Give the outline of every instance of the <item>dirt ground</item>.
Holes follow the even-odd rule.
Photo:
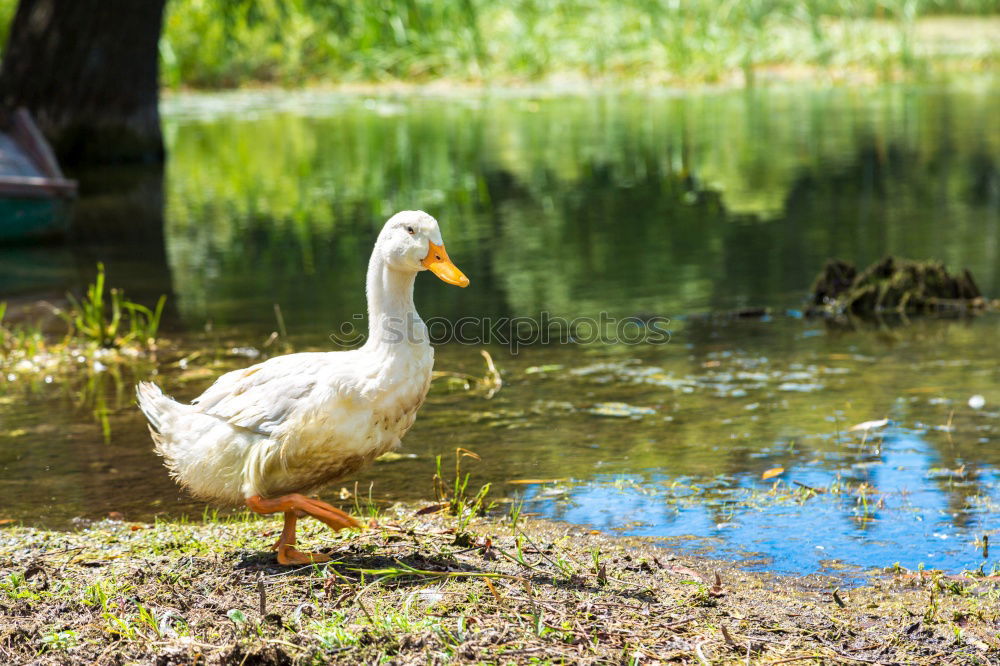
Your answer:
[[[364,516],[368,529],[335,533],[312,521],[301,522],[300,547],[327,552],[334,562],[297,568],[279,567],[269,546],[277,537],[281,521],[250,518],[145,524],[106,519],[74,531],[48,531],[9,525],[0,530],[0,663],[31,664],[429,664],[449,663],[714,664],[1000,664],[998,590],[992,577],[974,574],[956,576],[896,570],[873,576],[868,585],[850,588],[828,577],[789,578],[745,571],[731,563],[678,555],[649,541],[614,537],[516,514],[454,515],[442,505],[398,505]]]

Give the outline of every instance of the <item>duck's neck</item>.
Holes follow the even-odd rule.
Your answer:
[[[369,335],[364,347],[373,351],[397,352],[429,347],[426,328],[415,309],[413,299],[413,291],[416,274],[391,269],[376,251],[369,261],[366,286],[369,327]]]

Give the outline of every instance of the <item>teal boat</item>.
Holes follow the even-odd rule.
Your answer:
[[[0,128],[0,244],[57,239],[66,235],[69,228],[72,200],[76,197],[77,183],[64,177],[50,147],[26,110],[19,109],[7,117]]]

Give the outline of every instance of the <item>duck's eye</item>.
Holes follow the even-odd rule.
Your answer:
[[[411,235],[413,235],[415,232],[412,226],[407,226],[406,228],[407,232]]]

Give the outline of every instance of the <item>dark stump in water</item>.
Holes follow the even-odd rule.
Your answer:
[[[940,261],[921,262],[895,258],[889,256],[859,272],[852,264],[834,259],[828,260],[813,284],[809,313],[814,314],[836,314],[849,313],[863,317],[883,313],[914,314],[937,312],[967,312],[985,307],[986,303],[971,274],[966,270],[955,276],[951,275]]]

